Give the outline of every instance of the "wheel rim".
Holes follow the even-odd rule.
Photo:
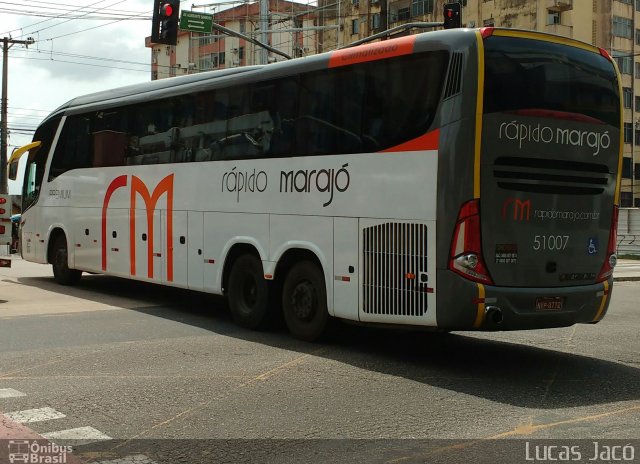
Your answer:
[[[293,313],[296,317],[298,319],[302,321],[308,321],[312,319],[315,314],[317,306],[317,293],[313,284],[310,281],[306,280],[298,283],[294,288],[292,292],[291,303]]]
[[[59,247],[58,250],[56,254],[56,258],[55,263],[56,264],[58,268],[62,268],[66,265],[67,259],[66,249],[63,247]]]
[[[256,280],[251,276],[247,275],[243,281],[242,285],[241,290],[243,305],[246,309],[250,309],[254,307],[258,300],[258,288]]]

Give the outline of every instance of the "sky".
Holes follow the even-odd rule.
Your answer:
[[[0,38],[8,37],[18,40],[34,39],[35,43],[27,47],[15,43],[9,50],[8,71],[8,116],[9,138],[8,157],[14,148],[31,142],[33,131],[50,112],[77,96],[131,84],[151,81],[150,49],[145,47],[145,37],[150,35],[153,0],[0,0]],[[191,3],[182,2],[182,8],[191,8]],[[14,186],[10,184],[10,193],[17,193]]]

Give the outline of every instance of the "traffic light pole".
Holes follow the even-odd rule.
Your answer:
[[[29,45],[35,43],[31,37],[26,40],[15,40],[5,37],[2,39],[3,53],[3,65],[2,88],[2,99],[0,113],[1,113],[0,156],[0,193],[4,194],[8,193],[7,164],[8,132],[8,122],[7,124],[8,111],[8,51],[11,45],[17,44]]]

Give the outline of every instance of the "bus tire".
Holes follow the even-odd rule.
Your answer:
[[[268,281],[264,279],[262,263],[258,257],[252,254],[243,254],[235,261],[229,275],[227,294],[228,302],[232,317],[238,325],[253,330],[262,329],[269,320],[269,288]]]
[[[74,269],[70,269],[68,266],[68,250],[66,238],[64,235],[59,235],[55,240],[53,247],[52,258],[51,262],[53,270],[54,278],[58,284],[69,286],[77,284],[81,277],[82,271]]]
[[[323,334],[326,328],[329,318],[327,307],[326,287],[323,272],[313,261],[301,261],[293,266],[286,276],[283,287],[282,300],[282,308],[285,321],[291,334],[296,338],[310,342],[318,340]]]

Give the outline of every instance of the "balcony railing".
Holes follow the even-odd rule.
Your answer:
[[[573,0],[546,0],[546,9],[553,11],[565,11],[569,10],[573,8]]]

